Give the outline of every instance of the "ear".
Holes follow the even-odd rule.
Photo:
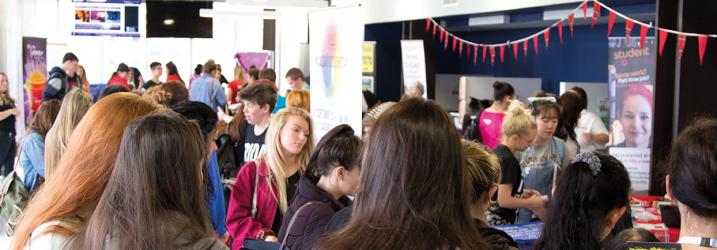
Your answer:
[[[336,167],[335,166],[335,170],[334,168],[336,178],[340,181],[342,181],[345,179],[347,172],[347,170],[343,167],[345,166],[340,165]]]
[[[270,105],[268,104],[263,105],[261,107],[261,111],[265,113],[271,113],[272,110],[270,110]]]
[[[668,175],[665,177],[666,193],[666,197],[673,201],[676,201],[672,192],[671,189],[670,175]]]
[[[619,208],[618,208],[611,211],[608,216],[609,216],[609,222],[612,227],[618,222],[625,212],[627,208],[628,207],[624,206]]]
[[[498,185],[493,185],[490,189],[489,187],[487,198],[488,200],[492,199],[492,198],[498,190]]]

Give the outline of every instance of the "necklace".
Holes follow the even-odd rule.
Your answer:
[[[714,239],[706,237],[681,237],[676,243],[685,244],[698,245],[704,247],[717,248],[717,239]]]

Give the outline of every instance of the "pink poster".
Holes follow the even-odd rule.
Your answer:
[[[259,52],[240,52],[235,55],[235,57],[238,61],[245,71],[248,71],[252,65],[258,69],[262,69],[266,67],[268,63],[269,57],[269,53]]]

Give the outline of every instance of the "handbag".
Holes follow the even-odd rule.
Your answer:
[[[2,189],[0,195],[0,218],[5,224],[7,236],[12,236],[13,230],[17,223],[17,218],[22,214],[24,209],[29,201],[30,193],[25,187],[23,183],[20,179],[15,170],[14,170],[2,180]]]
[[[301,206],[292,217],[289,223],[287,228],[286,233],[281,241],[282,242],[272,242],[256,239],[244,239],[244,247],[241,249],[254,250],[291,250],[285,246],[286,241],[293,225],[297,217],[302,210],[307,207],[314,204],[321,204],[321,202],[315,201],[310,201]]]

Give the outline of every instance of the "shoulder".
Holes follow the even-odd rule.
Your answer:
[[[69,223],[65,221],[59,220],[54,220],[42,224],[34,230],[31,235],[32,239],[29,244],[25,246],[25,249],[62,249],[65,243],[66,243],[70,236],[59,233],[52,232],[50,233],[45,233],[49,228],[57,226],[67,228],[71,227]],[[40,237],[33,237],[38,235]]]
[[[519,249],[517,244],[511,236],[501,230],[489,227],[485,227],[479,229],[481,235],[488,243],[492,249]]]

